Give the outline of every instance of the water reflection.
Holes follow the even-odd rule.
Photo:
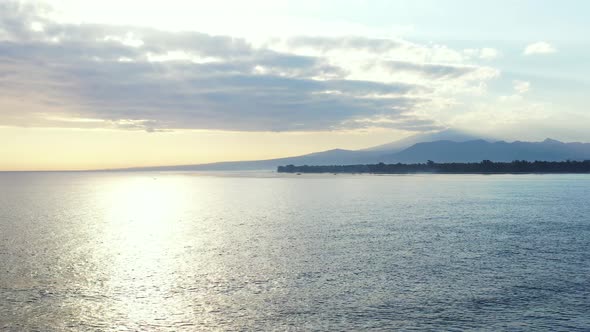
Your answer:
[[[179,277],[184,251],[193,246],[186,241],[186,224],[183,219],[189,210],[198,209],[199,199],[188,200],[192,197],[187,187],[187,182],[177,177],[140,177],[113,183],[111,188],[103,197],[108,208],[105,218],[103,237],[104,251],[112,258],[107,286],[121,316],[121,322],[133,322],[140,328],[174,326],[190,324],[190,304],[186,302],[181,290],[175,282]]]
[[[369,176],[221,177],[140,174],[54,173],[0,176],[0,185],[8,195],[0,196],[0,331],[155,330],[159,331],[230,330],[415,330],[504,330],[513,327],[534,330],[575,330],[589,325],[588,253],[590,249],[589,204],[590,176]]]

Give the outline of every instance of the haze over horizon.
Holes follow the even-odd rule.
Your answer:
[[[416,1],[218,1],[211,3],[175,0],[150,2],[109,0],[100,2],[65,0],[23,1],[7,0],[0,5],[0,170],[27,170],[90,169],[189,164],[284,157],[332,149],[363,149],[413,135],[451,128],[496,139],[540,141],[548,137],[563,141],[590,141],[590,118],[586,102],[590,50],[586,33],[590,27],[585,16],[590,3],[582,1],[498,1],[490,2],[420,0]]]

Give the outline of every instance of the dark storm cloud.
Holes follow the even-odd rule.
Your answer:
[[[75,126],[113,126],[126,129],[144,129],[150,131],[182,128],[263,131],[329,130],[347,128],[355,121],[356,126],[380,126],[361,120],[375,117],[400,118],[420,101],[408,96],[425,91],[424,87],[400,83],[385,83],[344,79],[346,70],[327,63],[324,58],[283,53],[263,48],[255,48],[243,39],[192,32],[167,32],[150,29],[118,26],[57,24],[36,15],[40,9],[34,6],[23,6],[8,2],[0,5],[0,98],[29,95],[41,108],[54,109],[61,106],[75,112],[74,117],[105,120],[94,122],[57,122],[48,117],[41,119],[38,111],[27,113],[27,109],[3,109],[0,114],[0,122],[16,125]],[[346,46],[378,50],[395,47],[395,43],[384,40],[368,41],[352,38],[339,41]],[[163,56],[179,51],[194,57],[196,61],[190,59],[155,62],[148,59],[153,56]],[[430,128],[433,124],[423,120],[415,120],[415,129]],[[43,27],[39,32],[30,28],[35,21]],[[413,119],[407,119],[398,126],[406,128]],[[319,43],[320,39],[305,41]]]

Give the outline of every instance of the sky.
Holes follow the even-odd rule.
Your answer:
[[[541,140],[548,137],[565,141],[590,141],[590,115],[585,102],[590,81],[590,42],[588,38],[590,1],[487,1],[450,0],[364,1],[253,0],[249,1],[137,1],[113,0],[91,1],[69,0],[26,1],[1,0],[0,5],[0,170],[39,170],[86,169],[185,164],[284,157],[336,148],[357,149],[377,145],[415,134],[452,128],[504,140]]]

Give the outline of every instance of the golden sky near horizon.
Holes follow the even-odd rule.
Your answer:
[[[346,146],[352,149],[358,149],[376,145],[388,140],[392,132],[388,131],[374,132],[341,132],[293,133],[204,131],[188,130],[152,133],[144,131],[132,131],[93,129],[89,130],[54,128],[28,128],[0,127],[0,156],[0,170],[77,170],[192,164],[237,160],[255,160],[297,155],[331,149],[335,147]]]
[[[575,6],[539,6],[534,2],[477,2],[454,0],[443,5],[435,0],[397,1],[324,1],[254,0],[249,2],[225,0],[210,2],[180,0],[158,1],[7,0],[0,3],[0,170],[40,170],[95,169],[206,163],[219,161],[272,159],[338,148],[357,149],[378,145],[416,134],[451,128],[507,140],[541,140],[547,137],[569,141],[589,141],[590,116],[586,110],[590,65],[580,60],[590,56],[585,42],[588,25],[581,1]]]

